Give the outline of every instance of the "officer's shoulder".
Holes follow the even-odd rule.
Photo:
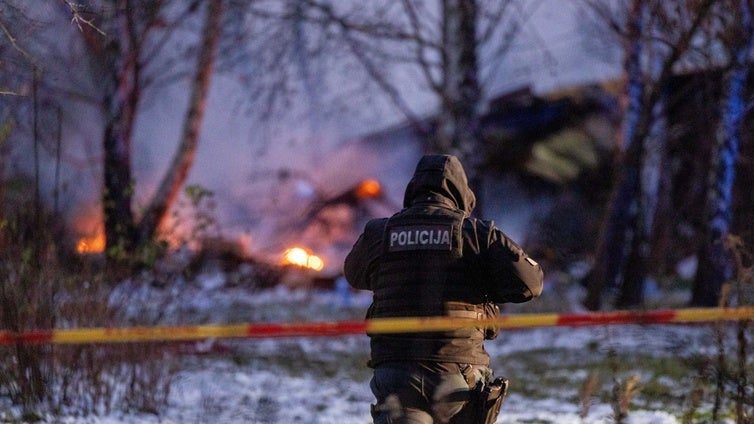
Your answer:
[[[488,220],[481,219],[477,218],[469,217],[464,219],[464,227],[474,229],[478,231],[488,231],[492,229],[496,228],[493,220]]]
[[[368,221],[365,226],[365,232],[374,231],[383,231],[384,228],[389,218],[375,218]]]

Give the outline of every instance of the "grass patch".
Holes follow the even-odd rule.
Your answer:
[[[493,358],[493,369],[509,377],[512,392],[530,399],[555,399],[576,405],[584,402],[584,396],[609,404],[614,396],[613,389],[616,381],[628,381],[634,376],[638,377],[637,395],[631,402],[631,409],[662,410],[673,414],[680,418],[690,414],[692,423],[709,416],[715,381],[711,374],[712,358],[698,353],[685,356],[658,355],[656,351],[644,353],[631,350],[613,352],[609,355],[595,344],[589,344],[586,349],[557,348],[545,348],[514,352]],[[593,375],[595,386],[586,394],[579,390]],[[723,411],[724,415],[730,415],[730,411]]]
[[[301,377],[305,376],[317,379],[345,378],[356,381],[368,380],[371,376],[371,370],[366,365],[369,358],[368,342],[357,336],[353,338],[302,338],[260,343],[253,341],[239,342],[232,355],[232,361],[240,365],[254,369],[272,369],[279,370],[285,375],[296,377]]]

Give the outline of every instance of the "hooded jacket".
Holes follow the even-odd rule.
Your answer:
[[[470,217],[476,201],[460,161],[452,155],[426,155],[421,158],[405,192],[403,209],[391,217],[370,220],[344,262],[344,276],[354,288],[374,291],[373,301],[367,318],[426,316],[447,316],[474,319],[489,317],[492,303],[526,302],[541,293],[543,276],[540,266],[491,222]],[[484,349],[485,329],[480,327],[441,332],[397,334],[371,334],[371,367],[383,362],[421,360],[489,365],[489,357]]]

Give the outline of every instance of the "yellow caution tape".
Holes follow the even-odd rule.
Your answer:
[[[248,323],[225,325],[172,326],[36,330],[21,332],[0,331],[0,345],[45,343],[53,344],[117,343],[132,342],[182,341],[216,338],[257,338],[335,336],[353,334],[365,334],[427,332],[445,331],[460,328],[495,326],[500,329],[513,329],[562,326],[573,327],[602,325],[649,324],[673,324],[754,319],[754,307],[736,308],[694,308],[671,310],[625,311],[561,314],[528,314],[502,315],[494,319],[482,320],[442,317],[383,318],[360,321],[304,322],[280,323]]]

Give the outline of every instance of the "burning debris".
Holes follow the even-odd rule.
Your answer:
[[[360,182],[353,190],[355,194],[357,199],[377,198],[382,196],[382,188],[378,181],[373,179],[367,179]]]
[[[296,214],[286,222],[278,222],[275,234],[276,240],[288,249],[283,253],[284,258],[281,264],[307,267],[314,271],[331,275],[340,273],[342,262],[364,224],[370,218],[389,215],[400,209],[385,194],[381,183],[374,178],[365,178],[340,190],[327,193],[321,190],[300,213]],[[297,246],[302,250],[293,250]]]
[[[105,237],[103,233],[99,233],[93,236],[88,236],[79,238],[76,244],[76,252],[81,255],[92,254],[98,254],[103,252],[105,248]]]
[[[307,215],[307,219],[315,218],[322,210],[334,206],[341,205],[346,205],[352,208],[363,208],[367,200],[375,200],[386,201],[381,185],[376,179],[366,179],[333,196],[320,199],[312,204]]]
[[[398,209],[385,194],[380,182],[372,178],[365,178],[343,189],[327,194],[320,192],[308,199],[307,206],[291,217],[278,217],[274,238],[270,240],[260,237],[261,242],[252,247],[249,233],[244,233],[249,240],[235,240],[230,234],[182,238],[180,244],[169,238],[172,233],[163,234],[169,246],[167,254],[155,265],[162,274],[181,273],[188,276],[211,273],[242,274],[242,278],[231,278],[224,284],[263,287],[278,285],[293,287],[309,287],[332,288],[342,272],[341,265],[346,252],[353,242],[365,220],[375,216],[389,214]],[[97,208],[88,208],[77,215],[78,236],[75,240],[75,252],[80,256],[97,256],[105,251],[106,244],[100,214]],[[241,273],[242,269],[251,268],[255,277],[261,277],[258,282],[247,281],[249,272]]]
[[[284,251],[280,264],[283,265],[292,265],[317,271],[323,270],[324,266],[324,261],[318,256],[301,247],[292,247]]]
[[[75,250],[78,255],[95,255],[104,252],[106,243],[103,223],[102,212],[97,204],[82,205],[74,214],[72,235],[74,235],[75,245]]]

